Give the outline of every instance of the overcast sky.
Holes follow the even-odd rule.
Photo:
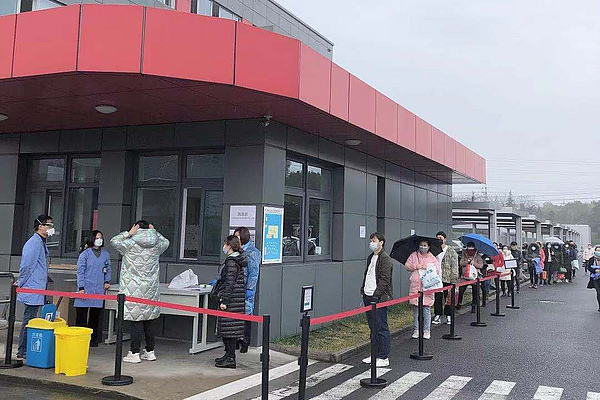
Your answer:
[[[596,0],[555,1],[550,0],[276,0],[335,43],[334,61],[487,159],[488,191],[532,195],[538,200],[562,201],[572,199],[590,200],[600,198],[600,187],[594,186],[594,177],[600,165],[600,157],[594,147],[600,145],[600,2]],[[454,193],[482,190],[480,186],[454,185]]]

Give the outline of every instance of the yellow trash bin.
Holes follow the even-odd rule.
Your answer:
[[[91,336],[93,330],[88,328],[78,327],[66,327],[60,328],[54,330],[56,342],[55,374],[59,374],[63,373],[67,376],[77,376],[86,374],[87,370],[87,365],[89,353],[89,347]]]

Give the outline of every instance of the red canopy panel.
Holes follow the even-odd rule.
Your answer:
[[[234,21],[162,9],[120,5],[74,5],[47,10],[0,17],[0,113],[8,115],[8,120],[0,122],[0,133],[154,124],[223,119],[258,118],[270,116],[277,121],[342,144],[349,139],[360,139],[358,150],[453,183],[485,183],[485,160],[478,155],[298,40]],[[93,108],[100,104],[114,105],[119,111],[109,115],[100,114]]]

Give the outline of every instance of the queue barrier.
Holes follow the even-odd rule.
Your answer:
[[[103,377],[102,384],[109,386],[121,386],[133,384],[133,377],[121,374],[122,359],[123,325],[124,306],[126,302],[136,303],[208,315],[258,323],[262,323],[262,351],[260,356],[262,367],[261,399],[267,400],[269,391],[270,333],[270,315],[266,314],[260,316],[250,315],[170,303],[128,296],[121,294],[116,295],[84,294],[76,292],[68,292],[20,288],[13,284],[11,288],[9,321],[5,360],[4,365],[0,364],[0,368],[17,368],[23,366],[22,362],[12,360],[12,350],[14,338],[14,331],[17,293],[37,294],[47,296],[73,298],[117,301],[117,321],[116,326],[117,334],[114,375]]]

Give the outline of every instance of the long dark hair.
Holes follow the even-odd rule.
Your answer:
[[[233,235],[228,235],[230,236],[227,236],[224,242],[235,252],[240,252],[241,250],[241,244],[240,240],[237,236]]]
[[[90,235],[85,237],[83,241],[82,248],[81,246],[80,252],[82,252],[88,248],[92,248],[94,245],[95,240],[98,233],[102,234],[103,244],[99,247],[104,247],[105,243],[104,242],[104,237],[103,233],[99,230],[94,230],[92,231],[91,231]]]

